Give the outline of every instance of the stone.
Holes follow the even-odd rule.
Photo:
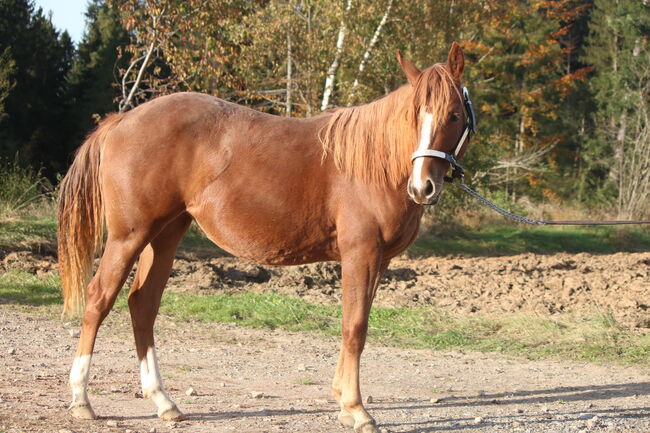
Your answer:
[[[198,394],[198,392],[192,387],[191,387],[187,389],[185,393],[188,396],[197,396]]]
[[[153,427],[147,432],[150,433],[157,433],[157,431],[155,427]]]
[[[75,338],[79,338],[80,334],[79,330],[70,329],[69,332],[70,337]]]
[[[368,395],[366,399],[366,403],[368,404],[372,404],[373,402],[373,397],[370,395]]]
[[[264,394],[261,392],[254,391],[250,393],[252,398],[260,399],[264,397]]]
[[[8,352],[9,355],[15,355],[16,353],[16,349],[12,347],[12,348],[9,349]]]
[[[438,397],[433,397],[430,399],[430,403],[435,404],[439,403],[443,401],[443,399]]]
[[[107,426],[112,427],[118,427],[118,424],[116,420],[108,420],[106,424]]]
[[[600,420],[601,419],[597,416],[594,416],[594,417],[588,420],[587,421],[587,427],[592,428],[598,425]]]
[[[484,419],[480,416],[476,416],[478,417],[475,417],[473,422],[477,425],[483,423],[484,421]]]

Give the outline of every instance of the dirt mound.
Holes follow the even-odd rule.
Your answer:
[[[650,253],[622,253],[607,255],[584,254],[525,254],[502,257],[435,257],[424,259],[410,259],[403,257],[394,259],[379,288],[375,305],[391,307],[433,305],[452,312],[481,313],[531,312],[545,315],[569,311],[586,314],[612,312],[618,320],[627,325],[650,328]],[[301,297],[314,303],[331,304],[340,302],[340,264],[324,263],[287,267],[269,267],[230,257],[221,257],[204,260],[177,259],[168,286],[172,290],[213,294],[249,291],[260,292],[274,292]],[[56,267],[53,257],[37,255],[27,250],[7,254],[0,262],[0,270],[18,268],[40,275],[55,272]]]
[[[650,253],[622,253],[613,255],[569,254],[542,255],[527,254],[505,257],[472,258],[440,257],[416,260],[404,258],[394,259],[378,290],[376,305],[387,306],[408,306],[433,305],[450,311],[472,313],[480,312],[489,313],[527,312],[543,314],[571,311],[587,314],[612,311],[621,322],[631,326],[650,327],[650,315],[648,311],[650,301]],[[178,260],[169,285],[175,290],[231,293],[246,290],[261,292],[270,290],[285,294],[302,297],[309,301],[330,304],[340,301],[340,265],[333,263],[322,263],[290,267],[265,267],[233,258],[219,258],[204,262],[198,261]]]

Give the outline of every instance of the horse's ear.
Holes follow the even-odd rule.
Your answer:
[[[398,49],[397,54],[397,58],[400,64],[402,69],[408,80],[411,85],[415,86],[421,73],[419,69],[408,60],[402,56],[401,52]]]
[[[450,71],[455,79],[459,80],[462,74],[464,67],[464,56],[461,48],[459,44],[453,41],[448,56],[447,64]]]

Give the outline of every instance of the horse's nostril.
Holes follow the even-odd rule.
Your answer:
[[[425,186],[425,195],[426,197],[430,197],[434,192],[434,187],[433,182],[429,179],[427,179]]]

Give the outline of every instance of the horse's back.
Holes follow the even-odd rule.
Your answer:
[[[235,254],[263,262],[290,263],[327,259],[331,252],[315,256],[313,251],[324,251],[323,243],[331,244],[333,234],[329,196],[330,166],[322,163],[322,148],[317,137],[322,121],[292,119],[261,113],[211,96],[194,93],[179,93],[155,99],[125,114],[107,138],[102,157],[105,192],[115,200],[136,208],[135,214],[161,220],[185,211],[193,215],[215,243]]]

